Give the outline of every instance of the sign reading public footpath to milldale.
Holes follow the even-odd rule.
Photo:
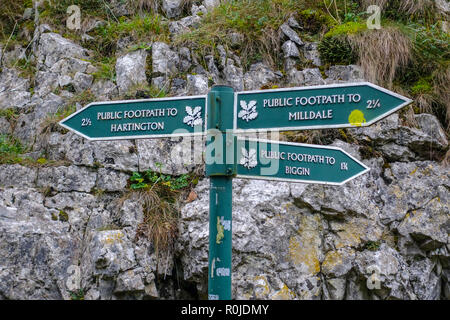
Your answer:
[[[283,131],[309,129],[342,128],[357,126],[368,126],[411,103],[412,100],[367,82],[360,83],[342,84],[293,88],[239,92],[235,94],[234,128],[235,132],[276,130]]]
[[[189,97],[123,101],[97,102],[88,105],[60,122],[62,126],[90,140],[105,140],[167,137],[203,134],[206,116],[206,96],[191,96]]]
[[[361,83],[243,92],[235,93],[230,86],[214,86],[206,96],[198,96],[127,101],[97,102],[88,105],[60,122],[62,126],[90,140],[106,140],[152,138],[206,134],[206,176],[210,179],[208,296],[210,300],[230,300],[232,296],[231,284],[232,270],[232,182],[234,177],[242,178],[335,185],[341,185],[369,171],[368,167],[341,149],[334,147],[255,139],[239,137],[239,133],[277,130],[281,131],[309,129],[340,128],[370,125],[409,104],[411,100],[370,83]]]
[[[265,179],[278,181],[341,185],[352,179],[369,171],[369,168],[347,153],[339,148],[333,147],[284,142],[279,142],[257,139],[238,139],[237,156],[238,161],[237,178]]]

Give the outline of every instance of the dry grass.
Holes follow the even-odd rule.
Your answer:
[[[447,123],[447,127],[446,129],[447,133],[450,133],[450,92],[449,88],[450,78],[450,66],[448,66],[442,71],[436,71],[433,78],[433,88],[434,94],[437,98],[440,103],[444,106],[445,110],[444,110],[446,118]]]
[[[155,184],[150,188],[132,191],[124,195],[119,201],[119,207],[121,207],[124,201],[130,199],[141,204],[144,211],[144,217],[143,221],[138,227],[136,237],[143,237],[152,242],[158,255],[160,250],[166,251],[172,248],[178,232],[178,212],[174,198],[176,192],[161,184]]]
[[[358,51],[358,63],[364,70],[367,80],[392,88],[392,84],[397,70],[407,65],[411,58],[412,46],[411,40],[395,27],[386,27],[379,30],[370,30],[363,32],[348,35],[349,42],[356,53]]]

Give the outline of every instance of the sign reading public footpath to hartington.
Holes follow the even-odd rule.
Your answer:
[[[77,133],[90,140],[107,140],[185,136],[200,134],[204,133],[206,114],[206,96],[191,96],[190,97],[137,100],[102,102],[91,103],[60,122],[62,126]]]
[[[237,150],[238,167],[237,170],[237,177],[242,178],[259,179],[292,182],[312,183],[319,184],[341,185],[369,171],[368,167],[341,149],[335,147],[263,140],[259,139],[238,139]]]
[[[370,83],[362,82],[361,83],[343,84],[294,88],[240,92],[236,93],[234,109],[234,126],[235,132],[242,132],[275,130],[282,131],[310,129],[341,128],[359,126],[368,126],[411,103],[410,99]]]

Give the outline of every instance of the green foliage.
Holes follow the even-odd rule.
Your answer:
[[[356,63],[358,57],[356,52],[354,51],[345,37],[324,37],[320,42],[318,46],[318,50],[321,58],[324,63],[337,64],[352,64]]]
[[[0,157],[7,155],[18,155],[23,153],[26,149],[21,143],[19,140],[10,135],[0,135]]]
[[[80,290],[73,291],[69,291],[71,299],[72,300],[84,300],[85,296],[84,298],[85,294],[84,289],[78,289]]]
[[[169,34],[167,22],[163,21],[162,17],[157,14],[152,15],[141,15],[128,18],[126,17],[122,17],[117,21],[111,21],[108,23],[97,28],[94,32],[95,41],[91,43],[91,48],[101,57],[113,57],[115,52],[118,39],[131,36],[135,42],[141,43],[150,43],[156,41],[161,41],[165,42],[169,41]]]
[[[368,241],[365,245],[365,249],[372,251],[376,251],[379,250],[380,246],[381,246],[381,242],[379,241]]]
[[[364,23],[351,21],[338,25],[337,25],[325,34],[325,37],[330,37],[345,36],[357,33],[368,29],[366,23]]]
[[[112,57],[103,57],[100,62],[97,63],[97,71],[92,75],[97,79],[101,79],[105,80],[116,81],[116,75],[115,68],[116,60],[117,60],[115,56],[110,56]]]
[[[202,20],[198,28],[187,33],[181,35],[176,38],[176,43],[181,44],[188,43],[195,46],[204,54],[214,52],[215,46],[219,43],[231,49],[232,45],[229,35],[232,33],[238,33],[243,36],[243,40],[238,50],[243,61],[248,65],[254,62],[254,59],[263,59],[270,63],[276,64],[279,59],[278,55],[279,51],[279,28],[289,17],[294,12],[298,12],[316,6],[314,1],[283,0],[231,0],[222,3],[206,14]]]
[[[336,23],[331,17],[330,15],[326,14],[323,10],[319,9],[313,9],[309,9],[303,10],[298,13],[299,17],[299,22],[303,29],[310,34],[315,35],[319,33],[323,30],[327,30],[335,25]]]
[[[431,80],[428,76],[428,78],[422,78],[417,81],[411,88],[411,94],[415,95],[422,94],[427,94],[432,93],[433,89],[433,86],[431,82]]]
[[[192,183],[193,178],[187,174],[184,174],[178,177],[174,177],[170,175],[166,175],[150,170],[148,170],[143,173],[135,172],[134,171],[130,179],[131,184],[130,187],[132,190],[136,190],[150,188],[157,184],[162,185],[166,187],[171,191],[177,191],[188,187]]]

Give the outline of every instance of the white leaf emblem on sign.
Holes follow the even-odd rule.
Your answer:
[[[242,100],[240,102],[241,109],[238,114],[238,117],[248,122],[251,120],[253,120],[258,116],[258,112],[256,111],[256,107],[257,101],[253,100],[248,103]]]
[[[202,125],[203,121],[202,119],[201,112],[202,108],[199,106],[195,107],[194,109],[187,105],[185,111],[186,109],[187,116],[184,117],[183,122],[184,123],[192,127]]]
[[[251,169],[257,166],[258,162],[257,161],[257,156],[256,149],[250,149],[249,153],[245,148],[242,148],[241,151],[242,155],[240,160],[240,164],[246,168],[249,169]]]

